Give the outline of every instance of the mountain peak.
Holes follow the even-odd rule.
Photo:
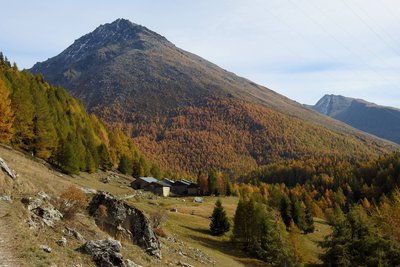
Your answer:
[[[163,45],[172,45],[166,38],[156,33],[141,25],[133,23],[126,19],[120,18],[115,21],[98,26],[95,30],[83,36],[76,40],[55,59],[61,59],[63,65],[67,69],[72,62],[77,62],[92,55],[92,57],[103,57],[105,52],[104,51],[112,52],[113,56],[119,50],[129,49],[144,50],[149,49]]]
[[[313,109],[325,115],[332,116],[333,116],[350,106],[352,102],[355,99],[339,95],[330,94],[326,94],[314,105]]]

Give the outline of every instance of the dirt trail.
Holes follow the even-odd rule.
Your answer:
[[[1,201],[0,202],[0,266],[3,267],[19,267],[20,265],[16,259],[12,254],[13,249],[11,245],[9,244],[12,244],[11,239],[12,241],[11,236],[8,229],[9,229],[9,223],[7,219],[8,214],[5,208],[5,203]]]

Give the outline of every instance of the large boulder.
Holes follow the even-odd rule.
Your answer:
[[[88,254],[92,256],[92,260],[93,259],[97,266],[104,267],[124,267],[126,266],[123,259],[122,255],[120,253],[122,247],[120,242],[109,238],[104,240],[92,240],[87,242],[81,247],[81,251]]]
[[[89,205],[88,210],[89,214],[94,217],[97,225],[112,236],[121,240],[128,240],[144,249],[149,254],[161,259],[160,243],[154,232],[148,219],[143,213],[143,212],[131,206],[107,193],[101,192],[95,195]]]

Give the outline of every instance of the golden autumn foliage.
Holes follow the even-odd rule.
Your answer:
[[[70,186],[67,190],[65,190],[55,202],[54,204],[57,209],[63,214],[63,218],[66,219],[73,219],[77,213],[85,208],[88,203],[88,199],[86,196],[78,187],[74,186]]]
[[[6,87],[3,81],[0,78],[0,142],[7,143],[10,141],[13,135],[13,128],[14,116],[13,112],[11,108],[11,101],[9,97],[9,91]]]

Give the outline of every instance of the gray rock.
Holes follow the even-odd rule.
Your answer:
[[[179,265],[179,266],[184,267],[194,267],[194,266],[184,262],[181,262],[180,260]]]
[[[35,211],[39,212],[36,214],[39,215],[42,219],[45,224],[50,227],[54,227],[56,221],[58,221],[62,219],[63,215],[56,209],[52,206],[50,205],[48,206],[42,206],[35,210]]]
[[[92,256],[92,260],[93,259],[97,266],[104,267],[122,267],[126,266],[120,253],[122,247],[120,242],[109,238],[105,240],[91,240],[86,243],[81,247],[81,251],[88,254]]]
[[[12,201],[11,197],[7,195],[2,195],[4,196],[0,196],[0,201],[12,202]]]
[[[37,221],[37,219],[34,215],[38,216],[43,222],[45,224],[50,227],[54,227],[56,221],[58,221],[64,216],[56,209],[55,209],[53,205],[49,202],[50,198],[47,194],[43,192],[39,192],[35,198],[29,197],[22,197],[21,201],[27,208],[28,210],[32,212],[32,217],[32,221]]]
[[[41,249],[46,252],[49,253],[53,252],[52,251],[52,249],[47,245],[40,245],[40,249]]]
[[[81,187],[80,189],[83,193],[88,194],[96,194],[97,192],[97,190],[92,188],[87,188]]]
[[[161,245],[151,226],[150,222],[146,216],[139,210],[117,199],[111,195],[103,192],[100,192],[94,196],[88,208],[89,214],[95,218],[95,221],[98,226],[115,238],[128,240],[144,249],[149,254],[161,259]],[[106,206],[106,214],[102,214],[99,210],[99,205]]]
[[[60,238],[62,239],[56,241],[56,242],[59,246],[64,247],[67,245],[67,239],[64,237]]]
[[[193,200],[193,202],[199,203],[203,203],[203,198],[201,197],[195,197]]]
[[[0,167],[4,172],[5,170],[5,173],[13,179],[15,180],[17,176],[15,172],[14,170],[13,172],[13,170],[9,168],[8,164],[1,158],[0,159]]]
[[[127,258],[124,262],[126,267],[144,267],[141,265],[139,265],[132,261],[128,259]]]
[[[66,228],[64,232],[69,235],[74,237],[75,238],[80,241],[85,241],[85,239],[79,232],[74,229],[67,227]]]

